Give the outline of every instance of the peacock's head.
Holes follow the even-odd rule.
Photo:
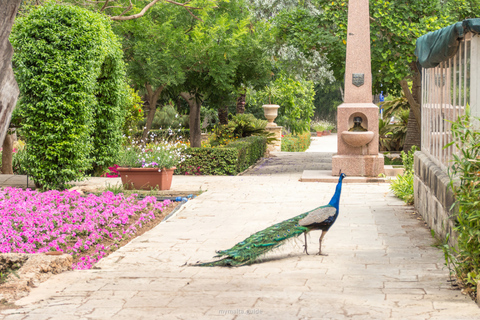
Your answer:
[[[345,173],[341,173],[339,177],[339,181],[342,181],[346,176],[346,174]]]

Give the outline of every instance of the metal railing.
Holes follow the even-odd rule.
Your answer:
[[[459,116],[464,114],[466,106],[469,105],[473,116],[480,116],[480,110],[479,102],[480,94],[480,36],[473,36],[469,32],[462,41],[456,55],[445,61],[435,68],[422,69],[422,151],[443,170],[447,169],[453,153],[457,152],[454,146],[444,148],[445,145],[452,141],[451,126],[451,121],[455,121]]]

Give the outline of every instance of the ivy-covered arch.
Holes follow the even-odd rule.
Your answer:
[[[113,163],[118,155],[123,115],[121,104],[125,96],[125,75],[121,46],[111,29],[109,20],[104,16],[75,6],[50,4],[34,10],[26,17],[17,19],[12,32],[11,41],[15,51],[13,60],[16,78],[20,87],[21,97],[17,112],[21,120],[28,147],[28,171],[38,186],[50,189],[64,189],[69,181],[78,180],[85,176],[85,172],[99,166],[105,166]]]

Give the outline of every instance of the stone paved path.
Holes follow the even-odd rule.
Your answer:
[[[333,193],[334,183],[302,183],[298,181],[301,173],[284,167],[279,163],[277,170],[257,170],[256,174],[232,177],[174,177],[173,190],[205,190],[200,196],[189,202],[173,217],[98,263],[96,270],[67,272],[53,277],[33,290],[29,296],[18,301],[19,309],[3,310],[0,316],[5,319],[263,319],[480,319],[480,310],[475,303],[448,285],[448,272],[443,267],[442,253],[435,248],[429,232],[413,210],[391,195],[386,184],[345,184],[343,190],[339,218],[325,238],[323,249],[329,256],[303,255],[302,239],[291,242],[265,258],[264,262],[240,268],[209,268],[191,267],[188,263],[211,260],[215,250],[228,248],[253,233],[275,223],[328,202]],[[312,251],[317,248],[319,232],[311,232],[308,245]],[[279,154],[277,158],[288,158],[292,155]]]

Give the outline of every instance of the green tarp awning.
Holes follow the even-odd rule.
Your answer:
[[[419,64],[424,68],[434,68],[441,62],[453,57],[457,52],[461,39],[463,39],[464,35],[469,32],[480,34],[480,18],[476,18],[474,19],[469,19],[454,24],[436,31],[428,33],[417,39],[416,43],[415,54],[417,56]]]

